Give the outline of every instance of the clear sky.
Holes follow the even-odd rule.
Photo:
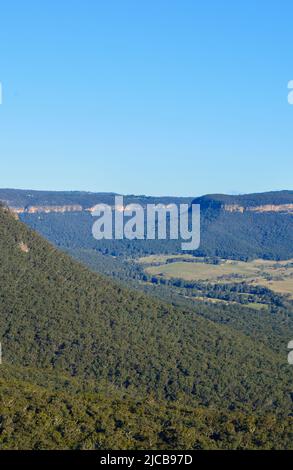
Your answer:
[[[293,0],[200,1],[192,0],[9,0],[0,3],[0,78],[3,88],[3,102],[0,108],[0,154],[1,162],[0,187],[65,190],[81,190],[160,195],[197,195],[214,192],[239,193],[293,188],[293,106],[288,105],[288,82],[293,79]]]

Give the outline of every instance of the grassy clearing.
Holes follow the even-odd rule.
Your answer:
[[[145,266],[145,270],[149,275],[160,276],[168,279],[173,278],[179,278],[188,281],[200,281],[214,283],[239,282],[243,281],[250,283],[264,286],[280,294],[288,294],[293,300],[293,260],[283,261],[279,262],[263,260],[256,260],[248,262],[229,260],[219,260],[219,264],[211,264],[203,261],[203,259],[197,259],[187,255],[169,256],[151,256],[139,259],[139,262]]]
[[[194,256],[186,254],[187,255],[176,254],[178,255],[151,255],[139,258],[138,261],[139,263],[144,265],[157,264],[164,264],[170,259],[174,259],[183,260],[192,260],[196,261],[198,259],[204,259],[202,258],[195,258]]]
[[[255,268],[247,263],[241,262],[237,264],[224,263],[219,265],[215,265],[204,263],[187,263],[182,261],[158,266],[152,266],[145,269],[149,274],[156,275],[162,275],[166,277],[181,278],[185,280],[200,280],[205,281],[216,280],[223,277],[227,278],[237,274],[237,276],[255,276]]]
[[[194,301],[199,301],[206,302],[214,304],[222,304],[229,305],[233,304],[236,305],[239,303],[235,301],[229,301],[221,299],[205,297],[203,296],[196,296],[195,298],[194,296]],[[264,304],[256,302],[252,302],[248,304],[242,304],[243,307],[259,310],[268,309],[268,306]],[[190,299],[192,297],[186,297]]]

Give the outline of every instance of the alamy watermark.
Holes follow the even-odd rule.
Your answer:
[[[288,89],[290,90],[288,94],[288,103],[291,105],[293,105],[293,80],[292,80],[288,82]]]
[[[183,251],[193,251],[198,249],[200,245],[200,205],[196,204],[189,205],[187,204],[148,204],[144,207],[139,204],[134,204],[124,205],[124,201],[123,196],[115,196],[115,207],[105,204],[97,204],[92,211],[92,216],[98,218],[93,225],[92,231],[93,235],[96,240],[121,240],[125,239],[130,240],[182,240],[181,247]]]
[[[288,363],[291,365],[293,365],[293,340],[291,341],[290,341],[288,345],[288,349],[290,349],[291,350],[288,355]]]

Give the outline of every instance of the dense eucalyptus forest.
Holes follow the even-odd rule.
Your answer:
[[[0,370],[0,448],[27,448],[40,449],[59,448],[82,449],[201,449],[292,448],[292,369],[287,363],[286,346],[291,337],[293,322],[291,303],[284,299],[270,297],[270,291],[256,292],[270,309],[256,310],[240,304],[222,305],[191,301],[188,295],[181,295],[183,289],[199,290],[201,285],[179,286],[179,292],[173,291],[174,286],[145,283],[139,288],[142,273],[138,267],[132,277],[128,264],[119,263],[121,275],[112,280],[111,269],[116,273],[116,264],[105,269],[96,260],[92,270],[60,251],[17,219],[8,209],[1,207],[0,212],[0,333],[3,355]],[[239,295],[241,290],[230,286],[226,288],[229,295]],[[107,276],[92,271],[106,271]],[[248,304],[251,292],[246,292]],[[127,276],[133,280],[127,284]]]

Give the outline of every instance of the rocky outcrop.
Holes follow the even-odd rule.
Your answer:
[[[293,204],[284,204],[280,205],[265,205],[253,207],[252,206],[249,210],[253,212],[274,212],[289,213],[293,213]]]
[[[24,213],[28,214],[49,213],[57,213],[76,212],[80,212],[84,211],[92,213],[101,205],[97,205],[88,208],[84,208],[80,205],[75,205],[55,206],[51,206],[41,206],[19,207],[10,207],[11,212],[15,214],[24,214]],[[116,206],[116,210],[119,212],[123,212],[125,210],[125,206]],[[109,205],[113,210],[115,207],[114,205]]]
[[[231,204],[233,205],[224,205],[224,210],[228,212],[234,213],[237,212],[242,213],[246,212],[263,213],[271,212],[278,213],[293,214],[293,204],[289,204],[275,205],[272,204],[268,205],[250,206],[246,207],[235,204]]]
[[[233,213],[235,212],[239,212],[243,213],[245,211],[245,207],[240,206],[240,205],[235,204],[231,204],[229,205],[225,205],[224,208],[225,211]]]
[[[47,205],[49,206],[32,206],[24,208],[11,207],[11,211],[17,214],[21,214],[26,213],[30,214],[41,213],[55,213],[76,212],[81,212],[84,208],[80,205],[75,205],[55,206],[51,206]]]
[[[113,205],[109,205],[113,210],[115,209],[119,212],[124,212],[125,208],[125,206],[119,205],[117,206]],[[99,204],[92,207],[85,209],[87,211],[91,213],[95,212],[100,206],[103,206],[103,204]]]
[[[276,213],[293,214],[293,204],[272,204],[253,206],[242,206],[238,204],[224,204],[218,207],[225,211],[232,213],[243,213],[247,212],[262,213],[267,213],[272,212]],[[86,208],[82,207],[82,205],[67,205],[61,206],[49,205],[44,206],[15,207],[10,207],[11,212],[15,214],[22,214],[55,213],[78,212],[86,211],[91,213],[96,210],[97,206]],[[116,210],[123,212],[125,207],[121,206],[117,206]],[[115,206],[113,204],[112,208],[113,210]],[[210,207],[215,209],[217,208],[212,206]]]
[[[29,252],[29,248],[27,244],[23,242],[21,242],[20,244],[19,242],[19,246],[20,250],[24,253],[28,253]]]

